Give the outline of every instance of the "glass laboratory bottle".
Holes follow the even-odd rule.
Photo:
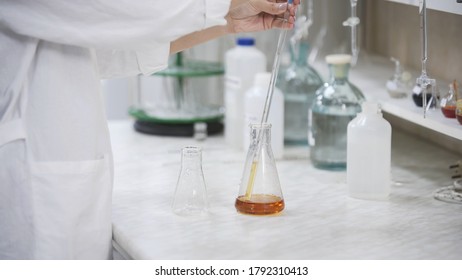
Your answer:
[[[308,130],[308,136],[310,147],[310,154],[311,160],[314,166],[321,169],[334,170],[344,170],[346,166],[347,136],[347,128],[348,124],[361,110],[361,104],[365,98],[359,89],[348,81],[348,73],[352,56],[339,54],[326,56],[326,61],[329,67],[330,75],[329,82],[323,85],[316,93],[316,97],[309,112],[310,118]]]
[[[450,88],[448,92],[441,100],[440,105],[443,115],[447,118],[456,118],[456,96],[454,87],[452,83],[449,86]]]
[[[177,183],[172,208],[174,213],[184,216],[193,216],[206,214],[208,211],[208,202],[205,182],[202,169],[202,155],[201,148],[197,147],[184,147],[182,150],[181,168],[179,177]]]
[[[277,170],[271,147],[271,124],[264,123],[263,125],[257,124],[251,124],[251,142],[248,150],[247,157],[241,182],[238,196],[235,202],[235,206],[238,212],[246,214],[261,215],[265,215],[274,214],[282,211],[285,206]],[[257,140],[261,138],[261,143]]]
[[[391,126],[388,121],[384,119],[377,103],[366,101],[362,103],[362,111],[348,124],[347,133],[347,183],[350,196],[355,198],[377,200],[383,200],[387,198],[390,192],[391,154]]]
[[[308,58],[310,47],[307,38],[303,38],[295,45],[290,48],[291,60],[290,66],[286,68],[278,75],[277,86],[284,93],[284,142],[289,145],[296,144],[307,145],[308,110],[312,104],[316,90],[324,83],[317,71],[308,64]]]

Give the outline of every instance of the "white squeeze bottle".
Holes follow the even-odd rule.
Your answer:
[[[245,93],[244,104],[245,124],[243,128],[243,138],[242,138],[244,149],[250,146],[250,128],[249,124],[260,124],[269,87],[271,76],[271,72],[260,72],[255,75],[254,85]],[[283,94],[279,89],[275,87],[274,90],[267,122],[271,124],[271,145],[273,153],[275,159],[280,159],[283,157],[284,141],[284,98]]]
[[[377,200],[386,200],[390,192],[391,176],[391,125],[384,119],[377,103],[366,101],[362,103],[362,112],[357,115],[353,120],[349,122],[347,130],[347,182],[350,196],[355,198]]]
[[[225,118],[224,135],[227,144],[237,149],[243,149],[243,137],[244,125],[244,114],[243,110],[244,104],[244,93],[252,86],[256,72],[257,73],[266,71],[266,58],[263,52],[262,52],[255,47],[255,42],[253,38],[237,38],[237,46],[226,52],[225,57],[225,96],[224,94]]]

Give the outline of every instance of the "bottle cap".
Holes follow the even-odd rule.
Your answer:
[[[373,101],[364,101],[361,106],[362,108],[362,112],[360,113],[369,114],[375,114],[380,113],[380,107],[378,103]]]
[[[271,73],[269,72],[260,72],[255,75],[254,84],[254,86],[260,87],[261,88],[268,89],[271,79]]]
[[[351,55],[345,54],[332,54],[334,55],[329,55],[325,57],[326,63],[329,64],[347,64],[351,63],[352,57]]]
[[[237,41],[237,45],[244,46],[251,46],[255,45],[255,41],[254,38],[242,37],[244,38],[238,38]]]

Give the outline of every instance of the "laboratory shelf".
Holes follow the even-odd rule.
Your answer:
[[[361,90],[368,100],[377,100],[381,105],[383,111],[418,125],[457,139],[462,141],[462,127],[456,119],[449,119],[444,117],[440,109],[432,109],[427,112],[426,118],[423,117],[423,109],[414,105],[410,94],[405,98],[399,99],[391,98],[386,90],[385,85],[386,81],[393,75],[394,69],[394,64],[387,58],[379,56],[369,55],[362,55],[356,66],[352,67],[349,77],[351,82],[355,84]],[[440,94],[445,94],[448,90],[449,81],[445,81],[432,76],[429,72],[429,76],[436,79]],[[314,63],[315,68],[325,77],[327,77],[327,67],[325,63],[318,61]],[[413,80],[420,75],[420,71],[404,69],[412,73]]]

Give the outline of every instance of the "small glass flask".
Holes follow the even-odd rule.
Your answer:
[[[271,147],[271,124],[264,123],[263,125],[257,124],[251,124],[251,141],[248,152],[238,196],[235,202],[235,206],[238,212],[246,214],[261,215],[265,215],[274,214],[282,211],[285,206],[277,170]],[[261,145],[258,140],[258,139],[261,139]]]
[[[184,216],[193,216],[202,215],[208,213],[208,202],[205,182],[202,169],[202,153],[200,147],[183,147],[182,152],[181,170],[176,187],[172,208],[174,213]]]
[[[314,166],[321,169],[334,170],[345,170],[346,166],[347,136],[347,128],[348,124],[361,110],[361,104],[365,98],[359,89],[348,81],[348,75],[351,59],[350,55],[337,54],[339,55],[330,55],[326,57],[326,61],[329,66],[330,74],[330,78],[329,82],[323,85],[316,93],[316,98],[309,112],[310,118],[308,133],[311,160]]]
[[[449,90],[447,94],[441,99],[440,104],[441,109],[443,114],[446,118],[456,118],[456,101],[457,103],[455,91],[453,84],[451,84],[453,83],[449,84]]]
[[[386,87],[390,97],[395,98],[405,98],[410,88],[409,83],[412,75],[408,72],[404,72],[400,64],[400,61],[392,57],[391,56],[391,61],[395,62],[395,70],[394,74],[386,83]]]
[[[282,70],[278,76],[277,87],[284,93],[284,143],[290,145],[307,145],[308,109],[310,108],[315,97],[315,92],[323,83],[322,79],[316,70],[309,65],[308,60],[308,56],[310,51],[310,47],[306,35],[303,38],[290,48],[291,58],[291,62],[288,68]]]
[[[416,84],[412,89],[412,98],[414,102],[417,107],[423,107],[424,101],[424,95],[426,98],[426,103],[428,108],[435,108],[437,104],[436,100],[432,97],[434,96],[438,96],[439,92],[436,86],[437,85],[429,84],[425,87],[425,94],[422,92],[424,91],[421,85],[422,84],[417,83]]]

